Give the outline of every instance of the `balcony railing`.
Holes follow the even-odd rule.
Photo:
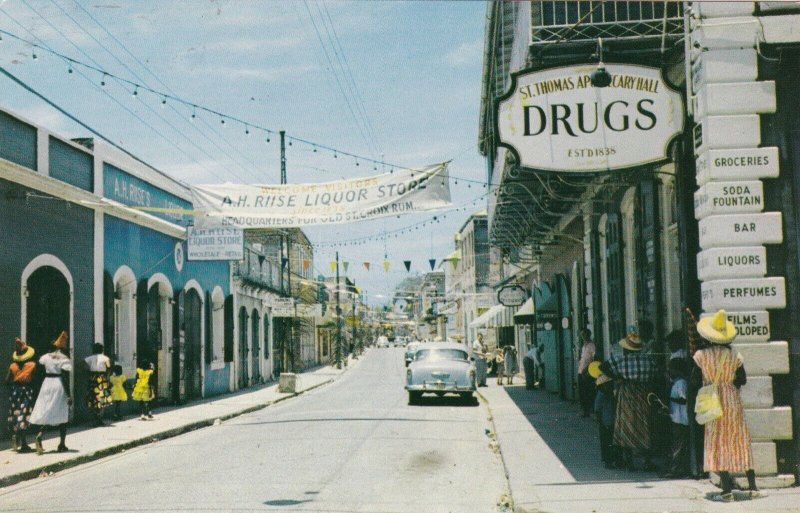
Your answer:
[[[533,0],[531,12],[531,45],[542,45],[563,42],[584,42],[595,41],[599,38],[610,39],[683,38],[683,11],[682,2],[672,1],[611,1],[591,0],[585,1],[563,0]]]

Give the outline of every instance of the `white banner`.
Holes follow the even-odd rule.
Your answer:
[[[187,230],[187,259],[191,261],[200,260],[242,260],[244,256],[244,231],[238,228],[232,227],[200,228],[196,228],[189,226]]]
[[[451,205],[447,166],[447,162],[420,169],[404,169],[369,177],[313,184],[259,185],[236,184],[202,185],[192,186],[193,206],[198,213],[195,224],[199,226],[230,226],[242,228],[301,227],[315,225],[336,224],[368,220],[388,216],[442,209]]]

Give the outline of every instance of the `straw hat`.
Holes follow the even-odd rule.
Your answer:
[[[12,355],[12,359],[14,362],[21,363],[25,362],[33,358],[35,352],[33,348],[27,345],[27,343],[16,336],[15,341],[15,351]]]
[[[716,314],[706,317],[700,319],[697,324],[697,331],[699,335],[708,341],[714,344],[729,344],[737,335],[735,326],[731,321],[727,319],[725,310],[719,310]]]
[[[588,366],[587,371],[590,376],[595,379],[599,377],[603,374],[600,368],[600,361],[592,361]]]
[[[619,341],[619,345],[625,349],[632,351],[640,351],[642,348],[642,344],[639,336],[635,326],[632,325],[628,327],[628,333],[625,338],[624,338]]]
[[[52,344],[55,348],[59,349],[63,349],[67,347],[68,336],[66,331],[62,331]]]

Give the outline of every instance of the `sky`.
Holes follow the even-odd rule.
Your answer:
[[[324,182],[386,172],[386,165],[420,167],[450,159],[452,210],[356,223],[305,229],[315,247],[314,266],[318,274],[328,274],[336,250],[370,303],[383,303],[403,277],[429,271],[429,258],[440,260],[453,250],[454,235],[471,213],[485,207],[485,159],[477,152],[485,2],[387,2],[245,1],[0,0],[0,30],[7,31],[0,43],[0,65],[47,98],[144,161],[185,183],[280,183],[279,138],[259,129],[285,130],[288,136],[315,143],[286,146],[288,183]],[[0,78],[0,105],[64,137],[86,137],[92,134],[4,76]],[[205,108],[230,116],[226,123]],[[412,262],[410,274],[403,265],[404,259]],[[389,272],[384,272],[383,259],[390,260]],[[203,108],[194,109],[171,96]],[[78,61],[72,64],[52,51]],[[83,64],[108,72],[107,77]],[[338,152],[360,155],[360,160]]]

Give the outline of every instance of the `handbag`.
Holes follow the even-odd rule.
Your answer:
[[[722,369],[722,361],[718,368],[716,376],[714,380],[711,384],[701,387],[698,391],[696,398],[694,412],[695,410],[695,419],[699,424],[704,425],[713,421],[721,417],[723,413],[721,403],[718,392],[718,384]]]

